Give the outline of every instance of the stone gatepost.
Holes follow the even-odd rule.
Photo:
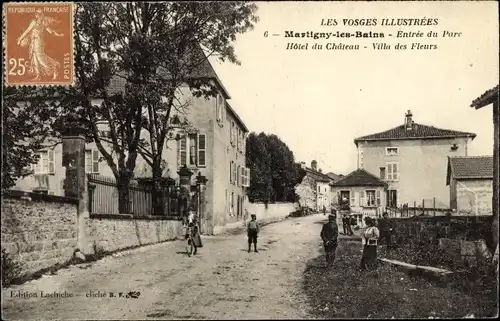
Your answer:
[[[85,223],[86,219],[89,218],[88,201],[87,177],[85,171],[85,143],[84,130],[79,124],[76,116],[71,115],[67,119],[65,128],[61,131],[62,137],[62,165],[65,169],[65,176],[63,186],[65,196],[79,199],[77,213],[77,245],[81,252],[85,254],[91,254],[91,250],[87,241]]]
[[[191,185],[191,177],[194,173],[188,169],[185,164],[178,172],[179,177],[180,197],[180,215],[186,218],[188,211],[190,199]]]
[[[197,207],[199,219],[198,225],[199,224],[200,231],[202,234],[207,233],[208,228],[207,227],[208,223],[205,213],[206,209],[205,202],[206,204],[205,190],[206,184],[208,180],[207,180],[205,176],[201,175],[201,171],[196,177],[197,190],[198,196],[198,202]]]

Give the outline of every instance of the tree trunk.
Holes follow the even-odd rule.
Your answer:
[[[163,192],[162,181],[161,183],[162,176],[162,172],[160,162],[153,162],[152,173],[153,184],[152,187],[152,193],[153,211],[154,215],[165,215],[164,201]]]
[[[123,176],[118,179],[118,193],[119,209],[119,213],[122,214],[134,214],[132,213],[131,212],[130,203],[130,191],[129,193],[130,178],[127,177],[122,175]]]

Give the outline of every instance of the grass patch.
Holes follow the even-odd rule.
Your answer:
[[[304,272],[303,288],[306,293],[312,315],[319,318],[426,318],[430,317],[453,318],[460,318],[472,313],[477,317],[494,317],[497,312],[497,291],[469,292],[461,290],[452,285],[453,279],[447,284],[439,286],[428,281],[421,277],[409,276],[392,265],[379,264],[378,270],[373,272],[364,272],[359,270],[361,254],[361,244],[347,241],[340,239],[337,251],[337,260],[331,268],[326,268],[324,256],[320,256],[308,262],[308,266]]]

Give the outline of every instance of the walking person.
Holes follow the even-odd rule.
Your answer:
[[[378,228],[374,224],[373,219],[369,217],[365,217],[365,223],[367,227],[362,233],[362,244],[363,246],[361,262],[361,270],[372,270],[376,269],[377,263],[377,245],[379,236],[379,232]]]
[[[323,205],[323,214],[326,215],[326,207],[327,206]]]
[[[343,232],[344,235],[347,235],[348,233],[349,219],[347,215],[348,214],[344,214],[342,218]]]
[[[392,247],[392,239],[391,241],[393,231],[393,227],[392,223],[388,218],[388,213],[384,211],[382,219],[379,220],[379,225],[378,225],[380,232],[381,239],[382,239],[386,246],[387,250],[390,250]]]
[[[254,252],[258,254],[257,245],[257,241],[259,230],[259,225],[256,219],[256,215],[255,214],[251,214],[251,219],[248,223],[247,227],[248,245],[248,252],[251,252],[251,248],[252,242],[254,245]]]
[[[354,216],[350,216],[352,217],[348,218],[348,222],[347,226],[348,230],[348,234],[352,236],[354,234],[353,231],[353,226],[357,225],[356,224],[356,220]]]
[[[336,249],[338,244],[337,240],[338,236],[338,227],[336,221],[336,215],[330,214],[328,217],[328,222],[323,225],[320,235],[324,245],[326,260],[327,264],[333,263],[335,259]]]
[[[196,255],[197,253],[198,248],[204,247],[203,246],[200,235],[196,217],[194,217],[191,222],[188,223],[188,227],[187,228],[185,237],[188,242],[188,246],[192,246],[193,250],[193,255]],[[188,249],[188,255],[190,255],[190,251]]]

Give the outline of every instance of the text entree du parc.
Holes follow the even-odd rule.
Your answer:
[[[290,38],[311,40],[316,40],[320,39],[329,40],[327,43],[289,42],[285,45],[287,50],[305,50],[309,49],[318,50],[358,50],[361,48],[370,48],[374,50],[404,50],[408,49],[413,50],[434,50],[438,49],[438,45],[433,40],[440,37],[445,38],[458,38],[462,36],[461,32],[452,31],[443,29],[438,29],[439,22],[439,18],[414,18],[350,19],[322,18],[319,25],[325,27],[350,27],[343,30],[326,31],[296,30],[287,30],[283,33],[285,38]],[[378,42],[374,42],[370,44],[356,44],[350,42],[358,38],[364,38],[377,39]],[[406,38],[412,40],[408,43],[394,43],[385,41],[393,38],[402,40]],[[381,27],[393,27],[389,31],[373,30],[366,30],[366,27]],[[426,27],[426,31],[418,30],[418,27]],[[335,42],[335,38],[343,40]],[[359,30],[352,30],[358,26]]]

